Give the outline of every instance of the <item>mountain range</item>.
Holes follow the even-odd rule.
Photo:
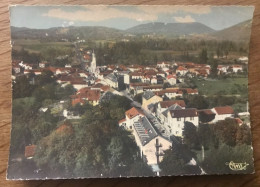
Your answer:
[[[76,27],[72,26],[63,28],[64,27],[56,27],[48,29],[33,29],[25,28],[11,27],[11,34],[13,39],[27,38],[32,39],[43,39],[45,38],[57,40],[64,38],[73,40],[77,38],[84,39],[96,39],[100,40],[105,39],[122,39],[127,36],[131,36],[136,35],[136,36],[151,35],[169,38],[176,38],[182,36],[187,36],[191,37],[195,36],[199,38],[208,39],[225,40],[244,41],[248,41],[250,37],[250,32],[252,21],[248,20],[238,24],[222,30],[217,31],[201,23],[196,22],[190,23],[167,23],[158,22],[142,24],[135,26],[125,30],[121,30],[113,28],[97,26],[84,26]]]

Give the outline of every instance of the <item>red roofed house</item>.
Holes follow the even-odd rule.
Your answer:
[[[26,158],[29,159],[33,158],[34,154],[35,156],[36,145],[28,145],[30,146],[26,146],[25,149],[25,153],[24,153]]]
[[[170,84],[171,85],[175,85],[177,82],[176,76],[171,74],[167,76],[167,80]]]
[[[87,102],[88,102],[94,106],[98,105],[99,103],[100,98],[101,94],[99,90],[92,90],[89,88],[83,88],[79,90],[76,94],[71,96],[72,102],[72,104],[73,106],[79,103],[82,105]]]
[[[132,108],[126,111],[125,114],[125,119],[123,119],[119,121],[119,125],[125,127],[123,128],[130,129],[130,131],[133,127],[132,125],[140,119],[138,118],[145,116],[142,110],[134,107],[132,107]]]
[[[183,75],[184,75],[189,71],[187,69],[182,66],[179,66],[176,70],[176,74]]]
[[[240,71],[240,72],[244,72],[243,71],[242,65],[235,65],[231,66],[231,67],[234,73],[236,73]]]
[[[216,114],[215,116],[215,120],[214,118],[213,122],[216,122],[220,120],[225,120],[227,118],[233,118],[234,116],[234,111],[232,107],[228,106],[223,106],[225,107],[216,107],[211,110]]]

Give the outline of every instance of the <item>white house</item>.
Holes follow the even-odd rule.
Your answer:
[[[168,62],[158,62],[157,65],[157,67],[162,68],[169,67],[170,65],[170,63]]]
[[[177,79],[175,75],[168,75],[167,77],[167,81],[171,84],[169,85],[175,85],[177,83]]]
[[[243,67],[240,65],[232,65],[231,67],[234,73],[238,73],[239,71],[242,72],[243,72]]]
[[[183,67],[184,66],[179,66],[176,70],[176,74],[183,75],[185,75],[188,71],[188,69]]]
[[[133,128],[133,126],[134,122],[138,121],[140,117],[141,117],[145,116],[142,110],[134,107],[132,107],[132,108],[125,112],[125,119],[120,120],[119,122],[119,126],[121,126],[128,130],[132,130]]]
[[[228,106],[223,106],[225,107],[216,107],[212,109],[211,109],[213,113],[214,111],[215,115],[216,113],[215,118],[212,122],[216,122],[220,120],[225,120],[227,118],[233,118],[234,116],[234,111],[232,107]]]
[[[167,116],[167,123],[165,124],[168,131],[172,134],[176,136],[183,137],[183,131],[185,123],[185,122],[189,122],[193,123],[197,128],[199,124],[199,119],[197,109],[193,108],[189,108],[187,109],[181,109],[173,110],[169,110]]]

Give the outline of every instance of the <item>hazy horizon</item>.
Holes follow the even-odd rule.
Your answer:
[[[245,21],[252,19],[254,7],[252,6],[159,6],[155,5],[149,6],[106,6],[102,5],[94,6],[96,5],[82,6],[25,6],[19,5],[19,6],[10,6],[10,20],[11,26],[18,27],[24,27],[32,29],[47,29],[55,27],[84,26],[101,26],[124,30],[142,24],[160,22],[167,24],[170,23],[192,23],[197,22],[205,25],[215,30],[221,30]]]

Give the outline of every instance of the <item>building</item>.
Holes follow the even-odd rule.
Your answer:
[[[81,105],[82,105],[87,102],[93,105],[94,106],[98,105],[100,100],[101,94],[99,90],[92,90],[89,88],[83,88],[79,90],[78,90],[76,94],[71,96],[71,102],[72,106],[73,106],[79,103]]]
[[[243,68],[242,65],[233,65],[229,67],[233,70],[234,73],[243,72]]]
[[[148,91],[144,92],[144,93],[142,97],[142,106],[145,110],[149,110],[149,105],[155,104],[161,101],[163,101],[162,97],[156,95],[151,91]]]
[[[177,104],[178,105],[183,109],[185,109],[186,105],[184,101],[185,100],[170,100],[166,101],[162,101],[158,103],[157,109],[157,113],[161,113],[173,105]]]
[[[135,138],[135,140],[140,150],[141,157],[147,162],[147,164],[151,166],[154,172],[158,172],[160,171],[158,165],[162,160],[164,155],[164,151],[168,149],[172,146],[172,142],[158,135],[158,134],[153,127],[149,121],[146,117],[140,117],[138,120],[133,123],[133,134]]]
[[[158,68],[163,68],[171,66],[170,65],[170,63],[168,62],[163,62],[165,61],[161,62],[158,62],[157,65]]]
[[[234,116],[234,111],[232,107],[228,106],[223,106],[225,107],[216,107],[212,109],[212,113],[213,112],[216,114],[214,120],[211,122],[216,122],[220,120],[225,120],[227,118],[233,118]]]
[[[96,71],[96,59],[94,51],[93,50],[92,56],[92,60],[90,65],[90,69],[89,69],[92,74],[93,72],[93,75]]]
[[[145,116],[142,110],[135,107],[132,107],[132,108],[125,112],[125,119],[120,120],[119,122],[119,126],[121,126],[128,130],[132,130],[133,128],[133,123],[139,120],[139,118]]]
[[[175,85],[177,83],[177,79],[176,76],[171,74],[172,75],[168,75],[167,78],[167,80],[170,85]]]
[[[178,74],[182,76],[186,74],[188,72],[187,68],[183,67],[184,66],[179,66],[176,70],[176,74]]]
[[[111,87],[117,89],[118,87],[118,83],[117,76],[113,73],[111,73],[107,75],[104,79],[105,82]]]
[[[189,108],[187,109],[181,109],[169,110],[167,116],[167,120],[165,126],[170,133],[176,136],[183,137],[183,131],[185,124],[185,122],[189,122],[193,124],[197,127],[198,127],[199,123],[199,118],[198,114],[197,109],[193,108]]]

